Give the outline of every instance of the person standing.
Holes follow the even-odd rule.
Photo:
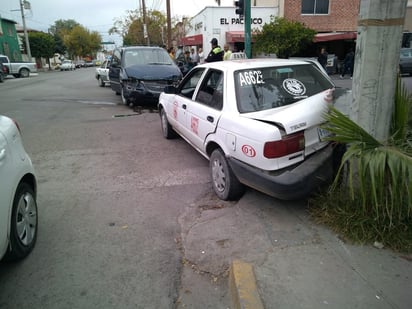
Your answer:
[[[328,58],[328,54],[325,48],[321,48],[321,49],[320,53],[318,57],[318,61],[322,66],[326,71],[327,62]]]
[[[200,61],[199,56],[196,52],[194,48],[191,48],[191,50],[190,54],[191,60],[193,64],[193,66],[196,66]]]
[[[173,61],[175,60],[175,56],[174,47],[170,47],[168,50],[169,55],[170,57]]]
[[[194,67],[194,63],[192,61],[191,55],[189,50],[187,50],[184,52],[183,69],[181,69],[183,75],[185,75]]]
[[[179,61],[184,61],[184,56],[183,45],[179,45],[177,51],[175,53],[175,62],[177,63]]]
[[[343,71],[340,77],[344,79],[344,75],[348,72],[348,74],[349,72],[351,79],[353,75],[354,61],[354,57],[355,55],[352,49],[350,49],[348,53],[346,55],[344,59]]]
[[[229,45],[228,44],[224,44],[224,53],[223,60],[230,60],[230,55],[231,57],[232,52],[229,48]]]
[[[212,48],[210,52],[205,60],[205,62],[211,62],[222,61],[223,59],[224,52],[218,44],[218,40],[215,38],[213,38],[210,43],[211,43]]]
[[[199,63],[202,64],[205,62],[205,56],[202,48],[199,48],[198,53],[199,59]]]

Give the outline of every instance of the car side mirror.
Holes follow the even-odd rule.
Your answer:
[[[165,93],[170,94],[176,94],[177,90],[177,88],[176,87],[172,85],[167,85],[169,86],[165,86],[164,91]]]

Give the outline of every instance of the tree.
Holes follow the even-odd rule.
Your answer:
[[[121,19],[116,20],[113,27],[109,30],[109,34],[117,33],[122,36],[124,45],[146,45],[148,40],[144,37],[143,26],[144,22],[143,17],[138,10],[128,10],[126,16]],[[151,10],[146,13],[147,30],[151,45],[157,45],[162,46],[164,43],[164,38],[163,33],[166,34],[167,21],[166,16],[162,12],[155,10]]]
[[[79,26],[80,24],[74,20],[72,19],[64,20],[61,19],[56,21],[55,20],[55,24],[49,28],[49,33],[51,33],[54,37],[56,44],[55,52],[61,54],[65,54],[65,53],[67,49],[63,41],[64,35],[71,31],[75,26]]]
[[[42,57],[46,58],[50,70],[50,58],[54,56],[55,50],[55,46],[56,44],[54,39],[52,35],[42,32],[30,32],[29,34],[29,38],[32,56],[36,58],[40,58]]]
[[[316,33],[315,30],[305,27],[302,23],[294,21],[289,21],[284,18],[272,17],[270,23],[264,24],[261,30],[255,30],[255,42],[253,48],[255,53],[275,54],[280,58],[287,58],[296,54],[307,47],[307,45],[311,43]]]
[[[66,47],[70,57],[78,56],[82,57],[93,54],[100,49],[101,43],[101,37],[98,32],[91,32],[82,26],[77,24],[74,28],[69,31],[65,32],[63,39],[64,44]]]

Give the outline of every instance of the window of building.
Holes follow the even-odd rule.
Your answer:
[[[302,14],[329,14],[329,0],[302,0]]]

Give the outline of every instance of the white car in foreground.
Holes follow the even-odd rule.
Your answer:
[[[210,161],[210,171],[213,187],[218,197],[224,200],[239,198],[243,194],[245,185],[281,199],[296,199],[305,197],[319,187],[332,179],[334,168],[334,147],[323,139],[327,133],[319,127],[324,122],[323,115],[333,100],[334,85],[328,76],[313,63],[296,60],[274,59],[247,59],[243,60],[217,62],[200,65],[193,68],[177,87],[167,86],[159,99],[159,110],[164,138],[173,138],[175,131]]]
[[[11,260],[17,260],[23,258],[29,254],[33,248],[37,239],[38,218],[36,198],[37,183],[35,173],[30,159],[23,146],[21,136],[17,124],[10,118],[0,115],[0,259]]]

